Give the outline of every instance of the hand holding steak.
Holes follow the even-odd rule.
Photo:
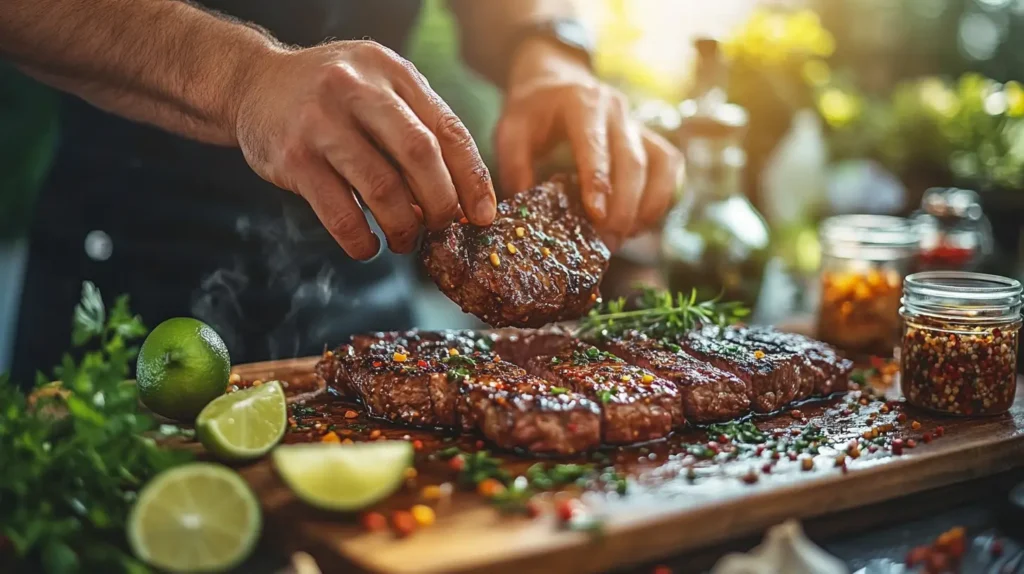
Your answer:
[[[494,223],[487,227],[479,227],[466,223],[453,225],[442,231],[429,234],[424,246],[423,257],[427,270],[443,292],[463,309],[493,326],[537,327],[553,322],[579,318],[593,305],[599,294],[599,283],[608,266],[610,253],[582,212],[574,194],[567,193],[565,180],[554,180],[528,190],[500,203]]]

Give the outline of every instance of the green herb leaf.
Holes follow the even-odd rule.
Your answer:
[[[628,310],[626,300],[622,298],[602,304],[592,310],[588,316],[582,320],[575,334],[579,337],[597,337],[606,338],[622,336],[631,331],[640,331],[654,338],[672,339],[690,330],[703,325],[715,325],[726,326],[737,322],[749,314],[749,310],[737,302],[719,302],[717,298],[698,302],[695,289],[688,294],[678,293],[674,296],[668,292],[643,286],[636,309]]]
[[[552,394],[558,395],[563,394],[570,392],[570,389],[563,387],[554,386],[550,389]]]
[[[519,214],[521,218],[525,218],[529,217],[530,213],[527,207],[522,205],[519,209]]]
[[[72,341],[75,346],[81,346],[91,339],[103,333],[105,320],[105,308],[99,291],[92,282],[85,281],[82,287],[81,301],[77,304],[74,310]]]

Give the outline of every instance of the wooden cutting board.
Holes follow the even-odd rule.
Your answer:
[[[802,471],[798,462],[781,461],[772,474],[760,474],[757,483],[747,484],[736,475],[714,476],[691,483],[683,477],[660,481],[649,489],[640,487],[623,497],[600,497],[594,507],[605,523],[601,534],[560,530],[550,512],[536,519],[501,516],[474,493],[457,494],[447,506],[438,508],[437,524],[402,540],[387,532],[367,533],[352,516],[323,514],[301,504],[282,484],[266,460],[240,470],[260,497],[265,511],[265,538],[269,543],[287,551],[305,550],[317,558],[325,572],[358,570],[383,573],[528,572],[596,572],[679,553],[710,544],[759,532],[790,517],[806,518],[875,503],[1008,470],[1024,464],[1024,393],[1018,380],[1017,400],[1009,415],[979,419],[936,417],[907,408],[908,419],[892,436],[917,437],[920,444],[898,456],[864,456],[850,462],[845,470],[831,465],[832,457],[820,455],[813,471]],[[247,379],[277,379],[309,383],[315,358],[237,366],[234,371]],[[800,405],[803,415],[827,429],[836,428],[836,436],[857,436],[863,431],[856,416],[843,418],[834,402]],[[643,467],[655,476],[677,471],[674,460],[657,460]],[[787,412],[768,419],[758,419],[759,427],[783,427],[794,422]],[[934,434],[936,426],[944,426],[943,436],[927,444],[920,440],[925,432]],[[404,508],[413,503],[415,489],[409,490]],[[632,450],[627,455],[645,457],[644,451]],[[912,419],[921,422],[919,429],[911,429]]]

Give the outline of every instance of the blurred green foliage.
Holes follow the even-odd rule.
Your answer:
[[[58,119],[57,109],[58,101],[57,94],[50,89],[28,78],[4,62],[0,62],[0,127],[0,187],[0,240],[6,240],[22,236],[27,232],[33,203],[39,188],[47,174],[52,160],[57,135]]]
[[[424,4],[419,21],[410,39],[409,58],[428,79],[432,87],[451,107],[462,120],[475,139],[483,158],[493,170],[492,132],[500,109],[500,95],[496,88],[463,64],[459,52],[459,39],[458,28],[452,14],[446,9],[442,0],[427,0]]]

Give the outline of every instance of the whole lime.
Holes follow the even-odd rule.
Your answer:
[[[227,348],[220,336],[207,324],[192,318],[172,318],[158,325],[147,337],[140,350],[137,365],[137,382],[141,400],[153,412],[172,419],[191,422],[208,403],[225,392],[230,372],[230,360]]]

